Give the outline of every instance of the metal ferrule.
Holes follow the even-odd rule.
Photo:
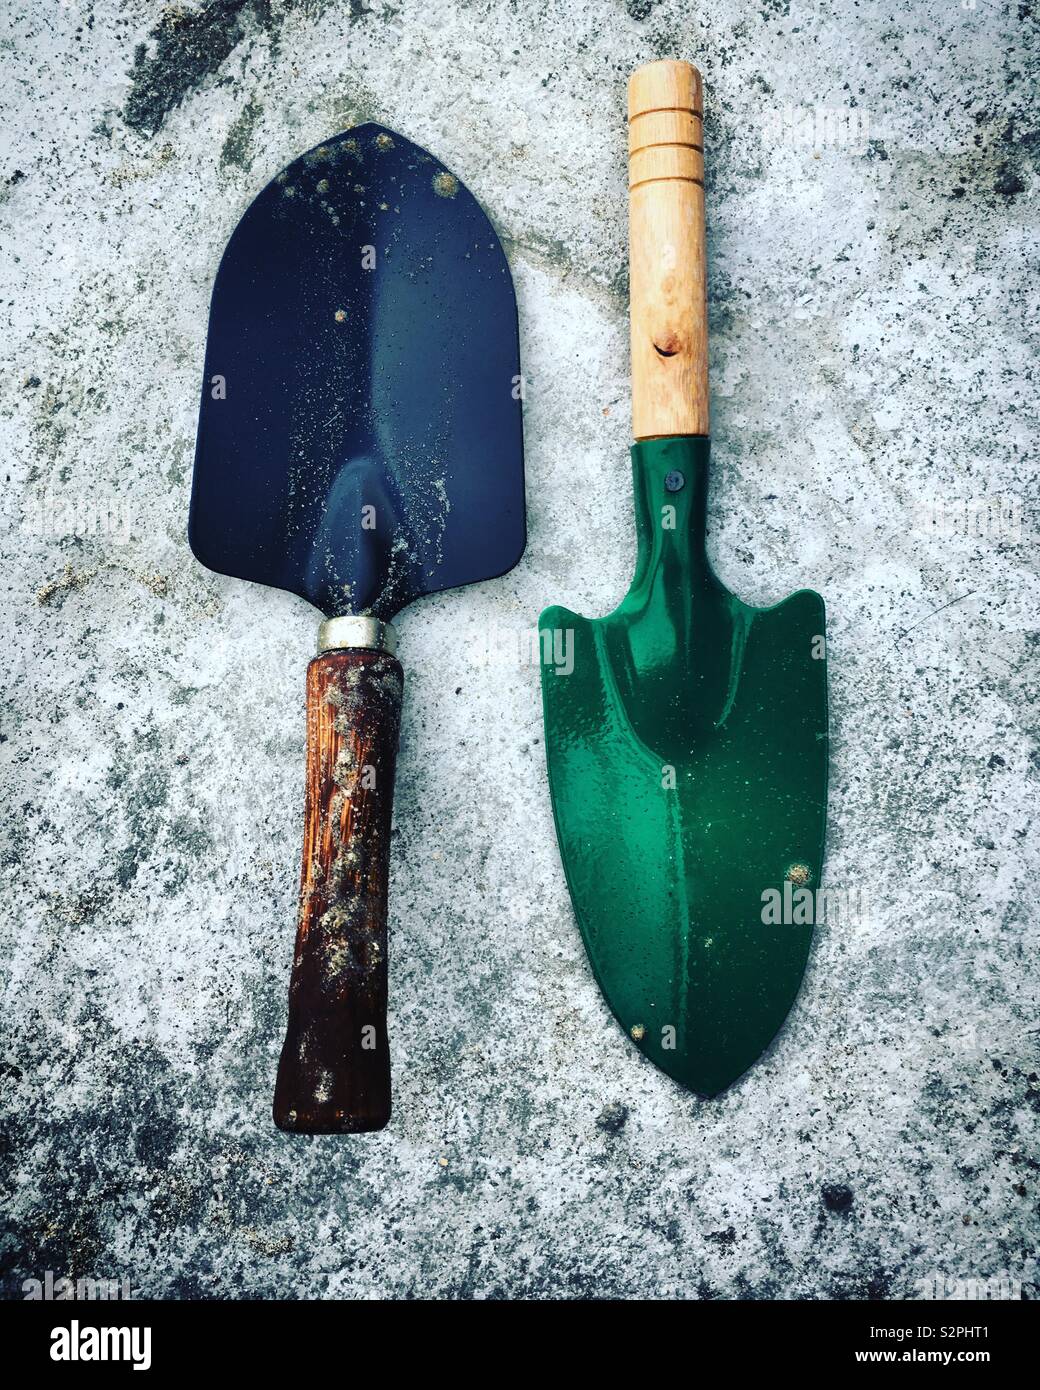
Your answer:
[[[397,649],[397,633],[392,624],[383,622],[374,617],[349,615],[326,619],[320,626],[318,637],[318,654],[330,651],[355,648],[384,651],[393,656]]]

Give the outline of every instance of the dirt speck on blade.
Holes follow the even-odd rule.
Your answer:
[[[459,188],[458,180],[451,174],[445,171],[441,171],[433,177],[432,182],[433,189],[438,196],[445,198],[455,198]]]

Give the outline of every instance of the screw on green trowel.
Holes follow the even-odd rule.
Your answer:
[[[628,594],[612,615],[592,621],[555,606],[542,613],[540,629],[574,633],[569,675],[546,659],[542,676],[548,769],[559,845],[574,908],[597,980],[626,1034],[664,1071],[701,1095],[715,1095],[736,1080],[770,1044],[801,986],[812,934],[812,911],[790,911],[792,900],[818,887],[822,865],[827,786],[827,698],[823,600],[805,590],[768,609],[750,608],[722,586],[706,558],[705,531],[709,459],[701,80],[688,63],[658,62],[637,70],[629,85],[631,309],[634,445],[631,449],[638,545],[635,576]]]

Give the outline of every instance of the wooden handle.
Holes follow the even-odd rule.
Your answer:
[[[328,652],[313,659],[307,670],[307,759],[305,827],[298,930],[289,995],[289,1021],[275,1088],[274,1119],[279,1129],[306,1134],[350,1133],[382,1129],[390,1117],[390,1074],[386,1027],[387,987],[387,896],[392,805],[404,675],[397,659],[385,651],[353,649]]]
[[[630,298],[633,393],[633,435],[638,440],[664,436],[709,435],[706,272],[703,170],[702,84],[699,72],[686,62],[667,60],[646,64],[631,75],[628,91],[630,221]]]

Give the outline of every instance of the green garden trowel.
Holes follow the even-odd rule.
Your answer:
[[[827,701],[824,603],[806,589],[769,608],[750,608],[727,590],[712,571],[705,549],[709,446],[701,79],[691,65],[665,60],[638,69],[629,84],[630,266],[634,445],[631,449],[638,537],[636,572],[630,591],[612,615],[592,621],[555,606],[541,615],[544,708],[548,769],[561,856],[579,925],[599,984],[621,1026],[658,1067],[702,1096],[716,1095],[739,1077],[770,1044],[795,999],[805,969],[822,866],[827,790]],[[552,662],[561,634],[574,662]]]

